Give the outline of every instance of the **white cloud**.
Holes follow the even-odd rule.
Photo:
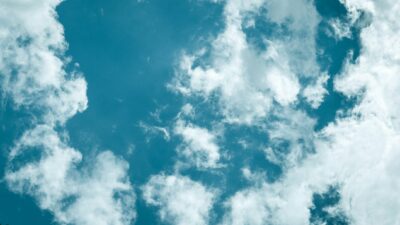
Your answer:
[[[226,204],[227,209],[228,207],[228,212],[225,216],[222,225],[262,225],[268,223],[269,212],[264,199],[268,193],[251,189],[238,192],[231,198],[230,198]]]
[[[339,19],[330,19],[332,20],[328,21],[330,26],[330,30],[327,31],[327,34],[333,37],[337,40],[339,40],[345,38],[350,38],[352,37],[351,26],[354,24],[344,22]]]
[[[345,1],[346,6],[352,11],[354,15],[358,15],[357,9],[366,10],[372,13],[372,22],[369,27],[363,29],[361,36],[363,50],[358,62],[354,65],[348,64],[343,76],[338,78],[335,83],[337,89],[350,96],[355,95],[362,95],[362,100],[355,108],[353,117],[327,129],[326,132],[332,136],[333,142],[331,147],[336,149],[335,154],[343,168],[336,168],[341,177],[343,185],[342,190],[343,206],[351,217],[355,224],[400,224],[400,218],[397,213],[400,209],[399,195],[397,189],[400,178],[396,173],[398,165],[394,160],[400,153],[397,147],[400,143],[399,116],[400,111],[398,91],[400,87],[400,50],[398,34],[400,27],[397,16],[400,5],[398,1],[355,1]]]
[[[89,225],[94,224],[129,224],[135,216],[134,204],[135,196],[127,176],[128,164],[107,151],[98,154],[92,163],[84,165],[82,170],[81,166],[82,156],[80,152],[70,147],[62,141],[56,132],[50,126],[42,125],[26,132],[17,143],[10,155],[11,168],[6,173],[6,180],[11,190],[21,193],[27,193],[35,198],[41,208],[51,211],[55,216],[56,221],[60,223]],[[37,160],[26,161],[25,157],[33,153],[39,154]]]
[[[316,62],[314,35],[319,20],[316,11],[311,2],[301,0],[293,1],[275,1],[253,0],[249,1],[235,0],[226,1],[224,13],[225,17],[225,28],[212,43],[211,49],[204,49],[193,55],[184,55],[181,60],[179,71],[172,85],[174,89],[185,95],[197,95],[207,99],[216,95],[219,102],[219,108],[225,118],[225,122],[251,125],[267,117],[275,100],[281,105],[286,106],[296,102],[300,89],[299,76],[316,77],[319,73],[319,68]],[[263,7],[267,7],[268,13],[262,18],[280,24],[289,24],[293,31],[290,35],[281,37],[263,37],[267,46],[267,51],[262,51],[248,42],[246,34],[242,26],[245,22],[259,13]],[[208,51],[210,52],[211,58],[209,62],[194,66],[199,59]],[[299,6],[294,10],[288,10],[294,5]]]
[[[0,24],[0,48],[2,52],[0,59],[0,69],[1,73],[0,78],[2,85],[1,87],[6,96],[11,98],[17,107],[24,107],[28,109],[34,109],[42,112],[39,119],[44,120],[48,123],[63,123],[78,112],[85,110],[87,106],[86,89],[86,81],[76,72],[68,74],[64,71],[64,66],[66,59],[57,57],[64,52],[67,45],[63,38],[63,28],[55,18],[55,8],[59,1],[4,1],[0,10],[0,17],[2,21]]]
[[[170,139],[170,134],[167,128],[158,126],[151,125],[147,124],[142,121],[139,122],[139,127],[148,135],[147,139],[148,143],[152,137],[155,136],[160,135],[162,136],[164,140],[169,141]]]
[[[266,183],[261,187],[244,190],[235,194],[227,204],[231,209],[228,214],[228,218],[243,221],[247,218],[259,218],[254,224],[260,223],[265,220],[272,224],[309,224],[309,209],[311,205],[312,193],[326,191],[330,185],[338,185],[341,200],[334,210],[339,210],[349,217],[352,224],[360,225],[365,224],[400,224],[400,218],[398,214],[400,205],[398,188],[400,184],[400,178],[398,174],[399,164],[396,160],[400,154],[398,147],[400,145],[399,102],[398,92],[400,83],[398,76],[400,72],[400,47],[397,43],[400,24],[396,18],[400,5],[399,1],[365,1],[349,0],[344,2],[354,16],[360,16],[359,9],[371,11],[373,20],[370,26],[363,29],[361,34],[363,46],[362,54],[356,63],[347,65],[342,75],[335,80],[335,87],[347,96],[359,96],[360,101],[348,116],[343,118],[339,117],[327,127],[314,135],[313,141],[315,145],[316,153],[308,156],[305,160],[288,169],[283,177],[277,182],[272,184]],[[236,205],[234,200],[253,195],[248,200],[257,199],[254,204],[262,215],[252,216],[249,210],[234,211]],[[253,203],[247,207],[253,207]]]
[[[389,128],[380,120],[372,117],[360,119],[356,116],[340,120],[336,124],[332,124],[321,132],[316,140],[316,153],[311,155],[296,166],[288,169],[285,174],[278,182],[272,183],[265,182],[261,187],[249,188],[235,194],[227,204],[230,208],[234,208],[235,204],[233,200],[244,194],[255,197],[247,199],[257,199],[256,206],[260,213],[259,217],[272,224],[295,225],[308,225],[310,214],[309,209],[312,205],[312,194],[327,191],[331,185],[338,185],[341,200],[336,208],[348,216],[352,224],[399,224],[398,210],[400,206],[397,189],[400,177],[396,173],[398,165],[393,160],[400,154],[396,149],[400,140],[400,135]],[[242,210],[240,214],[231,209],[227,215],[229,219],[244,220],[248,217],[253,217],[250,210]],[[255,207],[249,203],[249,207]]]
[[[224,13],[225,17],[225,28],[211,44],[211,49],[202,50],[192,55],[183,55],[180,67],[173,84],[175,89],[185,96],[193,95],[214,101],[216,96],[219,110],[225,118],[224,122],[266,128],[271,141],[275,143],[282,141],[289,142],[288,151],[272,146],[267,157],[273,158],[275,163],[282,165],[285,171],[295,167],[305,159],[307,151],[312,152],[314,135],[313,128],[316,122],[303,112],[292,109],[300,95],[306,98],[312,107],[317,107],[322,102],[326,91],[324,87],[327,77],[319,78],[321,73],[316,60],[315,33],[319,18],[315,8],[311,1],[270,1],[258,0],[250,1],[232,0],[226,2]],[[243,171],[256,187],[247,188],[234,194],[225,204],[227,211],[221,224],[246,225],[269,224],[308,224],[308,208],[311,204],[312,191],[304,184],[288,187],[279,182],[271,186],[263,181],[261,176],[256,176],[250,171]],[[242,24],[256,25],[253,21],[247,22],[259,15],[264,6],[268,12],[261,18],[282,25],[287,25],[290,29],[290,34],[283,36],[262,37],[267,48],[266,50],[259,49],[248,41]],[[310,87],[301,87],[300,78],[311,80]],[[277,117],[275,122],[263,123],[270,113]],[[212,58],[208,62],[202,61],[202,57],[208,50]],[[202,136],[196,135],[196,139]]]
[[[56,0],[2,0],[0,10],[0,79],[2,96],[11,100],[16,110],[22,109],[32,112],[32,120],[28,130],[17,140],[9,156],[10,164],[6,171],[5,177],[11,190],[33,196],[40,207],[53,213],[56,221],[62,224],[118,224],[123,225],[130,224],[135,217],[134,203],[135,197],[132,187],[127,176],[128,164],[123,160],[118,158],[108,151],[100,153],[96,156],[93,162],[89,160],[82,163],[82,155],[79,151],[68,146],[67,140],[57,131],[62,130],[66,121],[77,113],[84,111],[87,107],[86,82],[81,74],[75,71],[65,71],[70,59],[64,56],[67,45],[64,39],[63,26],[58,22],[55,8],[62,1]]]
[[[269,71],[266,79],[267,79],[266,83],[269,85],[272,92],[275,100],[280,103],[280,104],[285,106],[291,103],[296,101],[297,97],[298,92],[299,94],[300,86],[298,80],[292,76],[285,76],[285,73],[276,69],[277,68],[272,68]]]
[[[174,133],[182,138],[183,142],[178,148],[178,152],[187,160],[195,166],[200,169],[217,168],[221,166],[220,161],[221,156],[219,147],[216,142],[216,138],[215,134],[204,128],[199,127],[181,120],[177,120],[174,130]]]
[[[308,155],[314,151],[314,142],[315,136],[314,129],[316,122],[316,120],[309,117],[306,113],[299,110],[287,109],[282,109],[278,111],[277,120],[270,122],[268,126],[269,147],[265,149],[266,156],[268,160],[286,169],[296,166],[299,162],[303,161]]]
[[[159,207],[159,214],[162,221],[177,225],[207,225],[210,219],[210,210],[212,209],[214,201],[216,197],[216,193],[214,190],[207,188],[200,183],[193,181],[189,178],[178,175],[172,175],[168,176],[164,175],[157,175],[152,177],[146,185],[142,187],[143,192],[143,196],[147,204]]]
[[[309,208],[311,205],[311,196],[312,192],[303,183],[296,183],[296,186],[284,183],[269,184],[265,183],[254,187],[247,188],[237,192],[229,199],[225,203],[227,210],[222,223],[224,225],[254,225],[271,224],[294,225],[309,225]],[[299,182],[300,177],[294,180]]]
[[[184,105],[181,110],[180,115],[179,113],[178,117],[182,115],[181,114],[185,116],[192,117],[195,115],[195,110],[193,106],[190,104],[188,103]]]
[[[398,131],[394,130],[383,121],[373,116],[368,116],[359,120],[355,117],[341,121],[335,126],[331,126],[324,131],[324,137],[328,137],[329,142],[318,143],[318,147],[320,151],[316,158],[322,165],[316,163],[311,165],[320,170],[318,177],[326,177],[327,181],[317,179],[318,184],[325,182],[333,182],[341,184],[342,206],[351,218],[354,224],[378,223],[383,224],[400,224],[400,219],[396,213],[400,208],[400,204],[396,188],[399,182],[400,178],[396,173],[397,167],[393,160],[400,154],[396,149],[400,142]],[[312,168],[307,168],[307,172]]]
[[[217,96],[219,109],[226,122],[266,127],[272,142],[283,140],[290,142],[290,154],[278,153],[273,146],[266,150],[268,158],[284,167],[284,175],[275,183],[259,182],[234,194],[225,203],[227,211],[223,219],[222,224],[247,225],[267,224],[296,225],[309,224],[309,208],[312,204],[312,193],[325,191],[331,185],[338,185],[341,199],[337,209],[344,212],[354,224],[378,224],[387,225],[400,224],[399,164],[396,160],[400,154],[398,147],[400,143],[399,124],[400,55],[398,14],[400,2],[392,0],[351,0],[343,1],[351,12],[355,26],[371,25],[362,31],[361,37],[363,48],[356,64],[347,64],[342,75],[335,79],[335,88],[348,97],[357,96],[361,99],[347,117],[339,118],[317,134],[312,129],[315,121],[302,112],[291,108],[299,96],[304,97],[315,109],[322,103],[325,92],[326,76],[322,76],[317,65],[314,36],[319,19],[311,1],[230,0],[226,2],[224,13],[226,26],[213,42],[210,51],[211,61],[204,63],[197,63],[204,53],[184,56],[173,87],[185,95],[196,95],[208,100]],[[54,124],[62,124],[70,117],[86,108],[86,83],[79,74],[66,74],[63,68],[65,61],[57,56],[65,50],[62,27],[55,19],[55,7],[60,1],[22,1],[4,1],[0,14],[0,46],[3,51],[0,60],[2,90],[13,99],[16,106],[43,110],[40,121],[45,124],[28,131],[17,143],[10,157],[14,167],[9,168],[6,177],[11,189],[33,195],[42,208],[52,211],[58,221],[81,224],[128,224],[134,216],[132,188],[126,176],[127,163],[108,152],[100,153],[91,167],[86,166],[79,170],[82,156],[78,151],[68,146],[54,130]],[[143,188],[143,196],[148,204],[159,207],[161,220],[173,224],[208,224],[216,192],[184,176],[156,175]],[[176,124],[175,131],[184,141],[183,153],[199,167],[214,168],[220,158],[219,148],[215,141],[215,136],[208,130],[181,121]],[[243,26],[244,18],[259,14],[261,7],[266,7],[269,13],[264,16],[274,23],[287,23],[291,31],[290,37],[270,37],[266,40],[267,50],[261,53],[247,41]],[[281,112],[276,122],[262,126],[258,122],[266,118],[271,111]],[[22,163],[20,157],[40,149],[40,159]],[[356,19],[360,14],[359,9],[370,11],[372,18]],[[300,86],[300,77],[311,79],[309,86]],[[348,35],[339,26],[339,36]],[[305,149],[315,150],[315,154],[305,154]],[[248,179],[253,177],[251,171],[247,171]],[[192,108],[186,114],[192,114]]]
[[[329,75],[325,74],[323,74],[318,78],[316,79],[315,83],[306,87],[303,91],[303,95],[312,108],[317,109],[321,104],[324,100],[325,95],[329,94],[328,93],[326,89],[326,85],[329,78]]]
[[[269,20],[278,24],[283,24],[287,25],[290,31],[289,35],[285,37],[278,37],[272,41],[285,45],[284,51],[291,69],[297,76],[318,77],[320,72],[318,64],[316,61],[316,48],[315,37],[320,19],[313,2],[309,0],[294,0],[290,1],[286,0],[270,0],[266,1],[267,7],[267,16]]]

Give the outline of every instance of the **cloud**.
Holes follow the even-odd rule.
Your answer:
[[[368,15],[372,15],[372,21],[358,23],[371,24],[362,30],[361,35],[363,46],[363,51],[357,63],[347,65],[343,75],[335,81],[335,87],[348,96],[360,96],[361,102],[354,108],[352,117],[326,129],[325,134],[331,136],[331,145],[323,147],[331,150],[336,159],[339,168],[335,168],[339,177],[338,181],[342,184],[342,206],[351,217],[355,224],[400,224],[400,218],[397,213],[400,209],[399,197],[396,188],[399,184],[400,178],[396,172],[398,165],[394,160],[400,153],[397,147],[400,143],[399,134],[399,109],[398,105],[399,99],[398,90],[400,86],[400,80],[398,76],[400,72],[400,47],[398,41],[397,34],[400,28],[400,24],[396,18],[397,12],[400,8],[400,2],[387,0],[385,1],[344,1],[351,14],[360,20],[371,20]],[[334,164],[333,159],[327,158],[327,162]],[[360,16],[360,10],[368,12]]]
[[[253,189],[249,189],[238,192],[226,202],[226,206],[228,209],[228,213],[226,214],[222,223],[224,225],[262,225],[268,223],[269,212],[264,200],[266,193]]]
[[[87,225],[92,224],[128,224],[135,216],[134,206],[135,198],[131,185],[127,176],[128,164],[123,160],[118,158],[108,151],[98,154],[92,163],[82,165],[82,156],[80,152],[68,146],[50,126],[42,125],[26,132],[17,142],[10,155],[10,167],[5,178],[11,190],[21,193],[26,193],[34,197],[42,209],[49,210],[54,213],[57,222]],[[34,154],[37,159],[27,161],[25,157]]]
[[[269,161],[276,163],[285,169],[288,169],[303,161],[310,153],[314,152],[314,143],[315,137],[314,128],[316,123],[315,119],[309,117],[306,113],[299,110],[288,109],[279,110],[279,114],[275,120],[270,122],[267,127],[269,138],[269,146],[266,150],[266,156]]]
[[[147,184],[142,187],[143,193],[143,197],[147,204],[158,207],[161,220],[170,224],[181,225],[205,225],[209,223],[210,217],[210,210],[211,210],[216,197],[216,193],[215,191],[204,186],[201,183],[193,181],[190,178],[179,175],[169,175],[169,176],[161,174],[151,177]]]
[[[210,48],[204,48],[192,55],[184,54],[181,60],[179,69],[174,81],[169,86],[186,96],[199,96],[207,100],[217,96],[219,109],[223,115],[227,123],[251,125],[265,119],[276,102],[280,105],[285,106],[296,103],[300,90],[300,77],[316,78],[319,74],[319,67],[316,60],[314,35],[319,19],[311,2],[302,0],[292,1],[274,1],[254,0],[250,1],[233,0],[227,1],[224,9],[225,23],[225,28],[212,42]],[[277,36],[271,35],[262,35],[262,41],[267,47],[265,51],[248,41],[245,24],[248,20],[254,21],[265,7],[268,11],[260,20],[269,21],[280,26],[287,25],[292,28],[290,34]],[[314,100],[324,93],[314,92]],[[205,55],[210,55],[209,59],[205,59]],[[293,5],[299,6],[292,10]]]
[[[348,63],[343,72],[335,81],[335,88],[349,97],[358,97],[360,102],[347,114],[337,117],[335,121],[321,131],[314,134],[313,141],[316,152],[307,156],[301,163],[289,168],[281,179],[274,183],[265,183],[259,187],[248,188],[237,193],[226,203],[229,209],[227,216],[227,221],[239,221],[238,224],[246,224],[247,218],[255,219],[250,224],[309,224],[310,213],[309,208],[312,204],[312,194],[324,192],[332,185],[338,185],[341,200],[335,208],[348,217],[352,224],[400,224],[398,213],[400,206],[398,190],[400,178],[397,172],[399,166],[395,159],[399,157],[398,147],[400,143],[398,92],[400,81],[397,75],[400,73],[399,66],[400,52],[397,35],[400,25],[395,18],[400,7],[400,3],[396,1],[365,1],[349,0],[344,2],[355,20],[366,20],[365,15],[371,13],[373,20],[369,22],[359,21],[355,24],[371,24],[360,32],[363,45],[362,53],[355,64]],[[256,207],[259,213],[254,215],[250,212],[252,207]],[[248,204],[237,204],[244,201]]]
[[[225,217],[227,221],[246,221],[247,217],[259,219],[253,224],[261,224],[265,223],[289,225],[298,225],[309,224],[313,194],[326,192],[332,185],[337,185],[340,196],[340,203],[334,207],[348,217],[352,224],[399,224],[398,211],[399,207],[397,187],[399,178],[396,172],[398,165],[394,161],[399,153],[396,149],[400,141],[398,133],[387,127],[385,123],[376,118],[370,117],[361,119],[356,115],[340,120],[323,130],[315,140],[317,152],[309,156],[299,164],[288,169],[281,179],[273,183],[265,182],[261,185],[247,188],[234,194],[226,204],[229,210]],[[251,203],[245,204],[239,204],[241,198],[246,198]],[[256,217],[252,213],[251,207],[256,207],[259,213]],[[248,207],[240,210],[236,207],[240,207]]]
[[[65,56],[67,45],[64,39],[63,27],[57,20],[56,7],[62,1],[54,0],[5,0],[1,2],[0,13],[0,78],[2,97],[6,99],[10,99],[15,110],[25,110],[30,112],[31,118],[27,129],[22,136],[15,141],[15,145],[11,150],[9,157],[9,165],[4,176],[10,190],[34,197],[41,209],[49,210],[54,216],[56,221],[61,224],[119,224],[123,225],[130,224],[135,217],[135,194],[127,176],[128,164],[108,151],[102,152],[90,159],[82,161],[83,157],[79,151],[68,146],[68,140],[64,125],[74,115],[85,110],[88,103],[86,93],[87,85],[82,75],[76,69],[66,69],[71,59]]]
[[[312,85],[307,86],[303,91],[303,95],[312,108],[317,109],[321,104],[324,100],[325,95],[329,94],[328,93],[326,89],[327,82],[329,78],[329,75],[325,74],[321,74]]]
[[[272,184],[266,183],[253,187],[249,187],[237,192],[225,202],[225,206],[227,209],[222,224],[243,225],[281,224],[284,225],[309,225],[309,209],[312,204],[311,199],[312,191],[303,183],[299,182],[302,177],[298,177],[293,180],[298,185],[289,185],[292,183],[278,183]]]
[[[314,130],[315,121],[295,106],[303,96],[312,107],[317,108],[321,103],[326,93],[325,86],[328,77],[322,73],[316,60],[315,36],[319,18],[312,1],[268,1],[260,0],[248,1],[233,0],[225,2],[224,15],[225,28],[211,43],[209,49],[205,48],[193,54],[183,54],[177,74],[170,86],[189,100],[194,96],[199,97],[217,106],[225,124],[243,125],[266,129],[270,142],[267,159],[283,167],[285,172],[297,166],[306,159],[306,156],[314,150]],[[225,203],[226,213],[220,223],[225,224],[244,225],[271,224],[308,224],[309,213],[312,191],[305,185],[287,187],[279,181],[274,186],[263,180],[263,176],[254,176],[252,179],[254,187],[248,187],[232,195]],[[250,41],[246,29],[257,26],[257,20],[271,23],[278,27],[287,26],[289,31],[278,34],[260,34],[265,50]],[[192,139],[198,139],[206,135],[195,134]],[[245,174],[253,174],[250,170]],[[306,79],[310,82],[300,82]]]
[[[204,128],[199,127],[181,120],[178,120],[174,128],[174,133],[182,138],[182,144],[178,147],[178,151],[184,158],[190,162],[195,166],[200,169],[217,168],[221,166],[219,161],[221,157],[220,149],[216,142],[216,138],[215,134]]]
[[[316,63],[315,33],[319,18],[311,1],[227,0],[224,9],[225,28],[209,45],[200,51],[183,55],[175,78],[170,86],[189,100],[194,96],[216,105],[224,124],[246,125],[265,129],[270,142],[265,151],[268,160],[283,167],[283,175],[275,181],[271,182],[247,169],[244,174],[252,184],[236,192],[226,200],[222,224],[245,225],[270,224],[293,225],[305,225],[310,223],[310,208],[313,204],[313,194],[326,192],[332,185],[337,186],[341,201],[332,210],[345,214],[353,224],[378,224],[387,225],[400,224],[399,169],[398,163],[400,138],[399,128],[400,50],[398,34],[400,27],[397,16],[400,6],[397,0],[347,0],[343,2],[349,11],[351,24],[361,30],[362,52],[355,63],[348,62],[340,75],[334,79],[335,90],[347,97],[358,97],[356,105],[320,131],[313,131],[316,121],[298,108],[299,99],[304,98],[312,108],[318,108],[327,93],[325,86],[328,78]],[[4,95],[11,98],[16,108],[38,111],[32,127],[16,143],[10,154],[10,165],[5,176],[11,190],[33,196],[41,208],[50,210],[59,223],[94,224],[129,224],[135,217],[133,188],[127,176],[128,164],[108,151],[99,153],[90,164],[85,162],[81,153],[68,145],[68,140],[56,131],[70,118],[87,107],[86,84],[80,72],[66,72],[67,58],[62,57],[66,48],[62,28],[55,18],[55,8],[60,1],[4,1],[0,14],[0,46],[3,51],[0,57],[1,84]],[[216,191],[185,176],[160,174],[154,176],[142,187],[143,197],[147,204],[157,207],[162,221],[173,224],[208,224],[212,218],[211,211],[218,195]],[[221,156],[215,133],[196,124],[196,116],[190,103],[181,112],[190,117],[192,123],[177,119],[173,132],[184,140],[178,151],[199,169],[218,167]],[[265,49],[251,42],[248,37],[247,30],[258,26],[257,20],[267,21],[278,27],[287,27],[288,33],[265,34],[261,39]],[[348,28],[332,20],[332,27],[339,38],[348,36]],[[165,129],[154,127],[157,132],[168,133]]]
[[[148,135],[147,139],[147,143],[153,136],[161,135],[165,141],[169,141],[170,139],[170,134],[167,128],[158,126],[149,125],[142,121],[139,122],[139,127]]]
[[[332,20],[328,21],[330,28],[327,32],[328,35],[333,37],[337,40],[339,40],[345,38],[351,38],[352,35],[351,30],[351,25],[353,24],[349,24],[339,19],[330,19]]]
[[[268,159],[284,167],[283,175],[277,181],[269,182],[260,177],[258,182],[233,194],[225,203],[226,211],[222,224],[249,225],[265,224],[304,225],[310,223],[310,212],[314,193],[322,193],[337,185],[341,200],[334,209],[345,214],[353,224],[400,224],[398,213],[400,209],[398,164],[400,133],[399,108],[400,70],[400,48],[398,34],[400,27],[397,17],[400,3],[394,0],[374,1],[347,0],[343,1],[349,12],[352,27],[361,30],[362,52],[355,63],[348,62],[340,75],[335,78],[334,87],[348,98],[357,97],[358,101],[352,109],[336,117],[334,121],[320,131],[314,131],[315,120],[305,113],[292,107],[300,96],[305,98],[312,108],[318,108],[327,93],[325,87],[328,77],[320,71],[315,60],[317,53],[315,49],[315,28],[319,20],[312,1],[248,1],[233,0],[225,2],[225,28],[211,44],[211,54],[207,55],[203,51],[183,57],[175,82],[175,88],[185,96],[199,96],[206,100],[218,98],[217,104],[226,122],[266,128],[272,145],[266,151]],[[243,25],[249,17],[259,14],[264,6],[267,12],[266,17],[274,23],[288,25],[290,32],[288,40],[281,36],[279,40],[269,37],[265,51],[261,51],[248,41]],[[348,28],[334,20],[330,22],[338,38],[349,37]],[[263,126],[263,121],[269,114],[280,115],[267,125]],[[281,141],[289,150],[289,154],[278,148]],[[252,17],[252,22],[247,23],[248,27],[257,26]],[[303,78],[312,79],[309,83],[299,82]]]
[[[38,119],[47,123],[63,123],[78,112],[81,112],[87,108],[86,86],[86,82],[78,72],[65,73],[64,66],[68,59],[59,57],[65,50],[67,45],[63,38],[63,28],[55,18],[55,8],[59,1],[2,1],[0,31],[0,47],[3,51],[0,59],[1,83],[2,93],[11,99],[16,107],[23,107],[30,110],[36,110],[41,112]]]

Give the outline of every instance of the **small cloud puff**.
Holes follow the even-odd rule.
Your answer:
[[[159,209],[159,215],[162,221],[172,224],[179,225],[205,225],[209,224],[211,210],[216,197],[216,191],[215,191],[204,186],[200,183],[192,180],[190,178],[178,175],[172,175],[168,176],[162,174],[154,176],[142,187],[143,197],[147,204],[158,207]]]
[[[182,156],[196,167],[200,169],[208,169],[221,167],[220,160],[221,158],[220,149],[216,142],[217,140],[216,135],[204,128],[199,127],[181,120],[178,120],[175,125],[174,129],[174,133],[182,138],[182,142],[178,149],[179,154]]]

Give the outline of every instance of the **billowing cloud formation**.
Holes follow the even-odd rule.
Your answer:
[[[304,97],[316,109],[322,101],[326,92],[324,87],[328,77],[319,78],[321,73],[316,59],[315,34],[319,19],[318,15],[311,1],[303,0],[292,1],[234,0],[225,2],[224,15],[225,27],[210,45],[192,54],[184,54],[181,59],[176,77],[170,84],[172,89],[191,99],[191,97],[199,97],[211,104],[216,103],[217,114],[222,115],[223,123],[241,125],[267,127],[271,128],[271,139],[276,142],[287,141],[293,149],[288,156],[273,149],[269,151],[268,157],[278,163],[290,166],[305,156],[302,148],[312,146],[309,139],[313,137],[312,129],[315,122],[302,112],[290,108],[298,102],[300,97]],[[178,153],[182,155],[200,170],[215,169],[221,157],[220,148],[213,133],[207,129],[196,126],[196,115],[187,107],[183,107],[181,114],[190,114],[190,122],[180,119],[175,123],[174,134],[180,136],[183,142],[178,149]],[[282,35],[266,34],[261,38],[264,49],[249,40],[246,34],[246,29],[251,29],[255,22],[256,17],[265,8],[268,12],[264,19],[276,24],[282,31]],[[265,220],[249,216],[241,220],[237,217],[230,219],[227,215],[223,221],[227,224],[240,224],[245,222],[252,225],[251,221],[258,221],[261,225]],[[251,212],[256,206],[251,206],[253,201],[249,200],[243,205],[238,202],[236,206],[226,206],[232,210],[231,216],[247,206],[251,207],[242,214]],[[162,219],[169,210],[169,204],[176,205],[172,199],[165,199],[160,206],[160,212]],[[263,124],[269,117],[273,113],[286,122],[280,123]],[[310,80],[306,87],[302,87],[300,82],[302,78]],[[289,33],[283,34],[284,26],[290,27]],[[262,198],[254,196],[258,202],[263,202]],[[265,217],[259,213],[258,218]],[[196,205],[195,201],[187,204],[192,204]],[[175,221],[170,223],[181,223]]]
[[[185,95],[198,95],[207,99],[215,94],[218,96],[220,109],[225,118],[226,122],[240,124],[251,124],[266,117],[275,102],[283,106],[296,102],[301,90],[299,77],[307,77],[313,80],[319,75],[319,67],[316,61],[316,54],[314,37],[319,19],[315,9],[311,2],[305,0],[287,1],[274,1],[254,0],[250,1],[234,0],[226,2],[224,13],[226,27],[211,44],[211,49],[205,49],[193,55],[186,55],[181,59],[180,70],[174,82],[175,89]],[[267,46],[266,50],[260,52],[259,48],[248,42],[244,29],[252,26],[253,17],[263,8],[269,10],[266,17],[279,26],[290,26],[290,34],[276,36],[272,35],[262,37],[263,44]],[[201,59],[209,51],[211,55],[211,59],[203,65]],[[312,99],[319,99],[318,95],[323,95],[324,91],[312,92]]]
[[[21,109],[32,112],[32,120],[28,130],[16,141],[9,158],[10,162],[6,172],[6,180],[11,190],[22,193],[27,193],[35,198],[42,209],[50,210],[54,215],[57,222],[64,224],[118,224],[122,225],[129,224],[135,216],[134,205],[135,195],[127,176],[128,164],[114,155],[110,152],[104,152],[97,155],[92,163],[81,164],[82,156],[79,151],[68,146],[68,141],[64,132],[58,133],[66,121],[77,113],[85,110],[87,106],[86,83],[84,79],[78,72],[66,70],[69,59],[64,57],[67,44],[64,39],[63,29],[57,20],[55,8],[61,1],[55,0],[6,0],[1,2],[0,13],[0,76],[2,96],[11,100],[16,110]]]
[[[350,117],[339,121],[325,130],[323,134],[330,138],[330,143],[321,146],[321,152],[329,151],[320,155],[328,154],[324,158],[336,174],[338,183],[342,183],[342,206],[350,216],[355,224],[400,224],[400,218],[396,212],[400,211],[399,193],[397,189],[400,179],[397,173],[399,164],[396,160],[400,153],[398,147],[400,143],[399,134],[399,96],[398,91],[400,87],[400,48],[398,34],[400,30],[400,25],[396,15],[400,7],[400,2],[396,1],[384,0],[386,1],[345,1],[346,6],[355,18],[359,13],[360,9],[368,12],[361,17],[361,24],[370,25],[362,31],[361,35],[363,46],[363,51],[357,63],[348,65],[343,75],[336,80],[336,88],[349,96],[360,95],[362,99],[354,109]],[[322,167],[327,170],[331,169]]]
[[[128,224],[135,215],[134,207],[135,199],[127,174],[128,164],[107,151],[99,154],[91,165],[78,170],[82,157],[80,152],[67,146],[52,128],[45,125],[41,125],[32,130],[26,132],[17,143],[10,156],[14,166],[13,170],[6,174],[6,179],[10,187],[15,191],[28,193],[37,199],[41,208],[52,211],[59,223],[88,225],[93,224]],[[40,155],[38,160],[26,162],[26,155]]]
[[[216,195],[215,191],[204,186],[200,183],[191,180],[190,178],[178,175],[173,175],[167,176],[162,174],[151,177],[149,181],[143,188],[143,196],[146,202],[150,205],[156,206],[160,208],[159,212],[161,220],[171,224],[182,225],[204,225],[208,224],[210,217],[210,211],[212,208]]]
[[[176,77],[170,85],[190,102],[193,96],[214,107],[219,121],[198,121],[191,105],[185,105],[180,113],[191,118],[176,117],[171,133],[181,137],[182,142],[176,150],[204,174],[207,169],[217,169],[221,157],[219,141],[207,125],[253,127],[264,131],[269,143],[262,148],[268,161],[281,167],[282,176],[270,181],[258,171],[253,172],[251,166],[243,169],[249,185],[225,197],[220,224],[227,225],[255,225],[268,224],[291,225],[325,224],[324,218],[313,219],[311,209],[315,208],[314,194],[329,192],[334,186],[340,198],[334,205],[323,209],[330,217],[338,217],[355,225],[374,224],[391,225],[400,223],[399,164],[396,159],[400,156],[399,96],[400,52],[399,38],[400,24],[397,17],[400,3],[394,0],[342,0],[349,13],[346,23],[333,19],[328,21],[334,40],[349,38],[354,27],[361,31],[362,52],[355,62],[349,61],[334,79],[334,89],[346,98],[356,98],[355,106],[341,111],[332,122],[320,130],[315,130],[316,119],[301,109],[304,102],[310,107],[309,111],[319,108],[328,92],[325,87],[331,74],[321,71],[317,59],[318,52],[315,41],[316,31],[320,19],[312,0],[226,0],[224,4],[224,29],[206,48],[182,56]],[[15,106],[37,112],[31,129],[26,131],[12,149],[6,179],[12,190],[34,196],[41,208],[51,211],[59,223],[92,224],[129,224],[135,216],[134,205],[135,196],[127,176],[128,164],[108,151],[98,154],[90,164],[82,164],[82,153],[68,146],[68,138],[57,131],[69,118],[87,108],[86,83],[79,73],[66,71],[67,58],[62,57],[66,48],[62,28],[55,18],[56,14],[54,9],[59,1],[2,1],[4,7],[0,9],[0,45],[2,52],[0,59],[1,84],[4,95],[11,98]],[[186,224],[201,225],[210,224],[213,218],[212,210],[216,205],[218,193],[228,188],[223,187],[217,191],[191,178],[178,174],[184,171],[177,170],[173,175],[153,175],[142,188],[145,203],[157,208],[162,222],[181,225]],[[273,31],[262,33],[258,42],[251,39],[247,33],[260,21],[268,22]],[[170,139],[166,128],[141,126],[151,132],[161,132]]]
[[[183,57],[175,82],[175,89],[185,96],[199,96],[205,100],[218,98],[216,104],[227,123],[243,124],[265,128],[272,140],[289,142],[290,154],[282,152],[273,145],[265,151],[269,160],[278,164],[283,168],[283,176],[274,182],[262,180],[233,194],[225,203],[226,212],[221,224],[248,225],[268,224],[297,225],[310,225],[314,194],[328,192],[333,186],[338,189],[340,201],[326,212],[332,216],[344,217],[350,224],[400,224],[400,198],[398,190],[400,178],[397,172],[400,164],[396,160],[399,156],[400,134],[399,125],[400,51],[399,38],[400,24],[397,18],[400,3],[394,0],[374,1],[347,0],[342,2],[348,10],[351,24],[340,24],[335,20],[330,21],[336,39],[349,38],[349,25],[361,30],[362,51],[356,63],[348,62],[340,75],[335,78],[334,88],[348,98],[354,97],[358,100],[353,108],[336,116],[336,120],[320,131],[314,131],[315,120],[294,106],[301,96],[314,108],[318,108],[327,93],[324,87],[329,77],[319,69],[315,60],[317,53],[315,49],[315,28],[318,23],[315,7],[311,1],[269,1],[255,0],[251,1],[229,0],[225,6],[225,28],[211,44],[211,48]],[[268,20],[276,24],[285,24],[289,29],[289,38],[274,39],[273,35],[266,38],[266,51],[250,43],[244,30],[246,26],[253,26],[252,17],[266,8]],[[262,119],[275,114],[277,110],[279,117],[265,124]],[[303,77],[312,82],[302,82]],[[323,225],[325,221],[316,221]]]
[[[64,40],[63,33],[63,29],[56,19],[55,7],[61,2],[56,0],[38,1],[2,1],[0,31],[0,47],[2,50],[0,61],[1,81],[1,87],[6,96],[11,98],[16,107],[24,107],[31,110],[36,110],[40,112],[40,120],[49,123],[63,123],[78,112],[85,110],[87,106],[86,89],[86,83],[84,79],[75,72],[67,74],[64,68],[67,59],[63,59],[59,57],[65,50],[67,45]]]

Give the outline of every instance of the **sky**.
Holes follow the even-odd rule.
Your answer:
[[[397,18],[400,2],[394,0],[66,0],[0,0],[0,224],[19,225],[33,224],[50,225],[347,225],[400,225],[400,177],[399,172],[400,116],[400,23]]]

